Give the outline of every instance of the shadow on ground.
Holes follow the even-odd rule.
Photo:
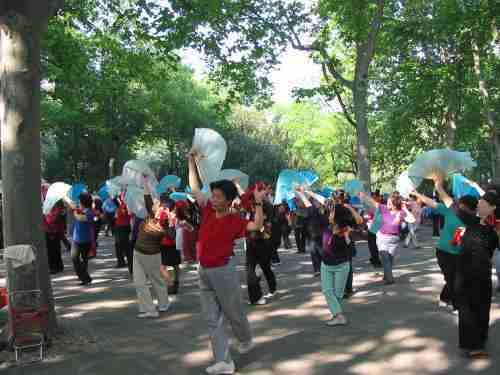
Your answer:
[[[264,375],[269,374],[382,374],[395,373],[399,375],[456,374],[498,374],[500,370],[498,363],[500,306],[496,295],[492,309],[490,351],[493,355],[489,360],[470,362],[460,357],[457,348],[457,317],[437,309],[437,297],[443,282],[435,260],[433,245],[428,228],[423,228],[420,234],[424,247],[420,249],[403,249],[395,270],[397,284],[388,287],[381,284],[381,271],[373,270],[369,264],[366,244],[358,244],[358,256],[354,262],[356,295],[344,304],[350,324],[344,327],[328,327],[323,324],[330,316],[320,289],[319,278],[314,278],[308,255],[297,254],[292,250],[281,250],[282,264],[277,270],[279,292],[269,305],[249,309],[249,316],[257,344],[256,350],[245,356],[234,355],[240,374]],[[89,288],[79,287],[66,258],[67,271],[54,279],[54,291],[59,316],[65,325],[89,336],[96,342],[78,351],[64,352],[60,355],[53,356],[45,363],[27,367],[10,367],[6,373],[14,375],[55,375],[202,374],[211,360],[206,326],[200,313],[196,271],[192,268],[184,269],[181,295],[174,297],[173,309],[156,320],[138,320],[134,289],[128,278],[126,270],[113,268],[115,261],[110,251],[111,241],[103,238],[103,250],[91,267],[95,283]],[[243,284],[243,293],[246,298],[246,290]],[[242,281],[244,276],[241,262]]]

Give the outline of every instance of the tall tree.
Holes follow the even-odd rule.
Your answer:
[[[41,179],[40,166],[40,44],[42,32],[46,27],[48,18],[63,2],[56,0],[5,0],[0,3],[0,106],[3,200],[3,228],[5,245],[33,244],[37,250],[37,280],[33,280],[33,285],[38,285],[42,292],[42,301],[49,306],[50,328],[56,328],[56,321],[45,245],[42,234],[41,221],[40,183]]]
[[[173,30],[169,35],[174,40],[181,40],[178,31],[191,30],[188,41],[193,46],[205,52],[209,57],[215,78],[222,82],[228,83],[244,94],[243,99],[269,92],[268,72],[279,63],[279,54],[290,45],[295,49],[308,52],[323,69],[323,85],[316,91],[338,100],[348,121],[355,127],[357,135],[357,161],[359,178],[368,186],[370,185],[370,142],[368,128],[368,102],[370,83],[370,67],[375,56],[377,41],[383,25],[387,0],[347,0],[318,0],[306,7],[302,1],[290,1],[276,0],[235,2],[227,0],[199,1],[194,7],[192,1],[175,0],[170,2],[174,13],[167,13],[163,20],[164,29]],[[343,55],[335,52],[338,38],[342,40],[347,54]],[[348,105],[351,99],[345,99],[346,92],[352,100],[352,106]],[[353,60],[354,71],[348,72]]]

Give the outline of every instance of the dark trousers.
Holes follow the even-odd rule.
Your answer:
[[[484,350],[488,337],[492,292],[491,268],[485,270],[479,275],[465,278],[460,271],[457,274],[456,291],[459,314],[459,347],[463,349],[471,351],[476,350]]]
[[[455,284],[456,280],[457,266],[458,256],[441,250],[436,248],[436,253],[438,264],[443,274],[445,280],[445,284],[441,292],[440,296],[440,300],[445,303],[453,305],[453,309],[457,309],[457,306],[455,294]]]
[[[280,259],[278,251],[279,245],[278,243],[274,243],[272,246],[271,261],[274,264],[280,263]]]
[[[57,233],[46,233],[46,241],[47,253],[48,257],[49,269],[51,273],[58,273],[63,271],[64,267],[62,258],[61,253],[61,235]]]
[[[79,243],[73,242],[72,250],[71,254],[74,268],[75,272],[80,280],[84,283],[88,283],[92,280],[88,272],[88,253],[91,248],[91,243]]]
[[[353,291],[353,274],[352,257],[350,261],[349,260],[350,267],[349,274],[347,280],[345,289],[346,293],[352,293]]]
[[[269,241],[262,239],[258,239],[256,240],[248,240],[247,243],[246,262],[247,272],[247,282],[249,299],[252,304],[257,302],[263,295],[260,283],[260,277],[257,277],[255,270],[258,264],[262,270],[268,284],[269,292],[274,293],[276,290],[276,279],[271,267],[271,250]]]
[[[114,217],[114,213],[105,213],[105,220],[106,224],[105,233],[107,235],[109,235],[110,231],[113,234],[115,218]]]
[[[285,249],[290,249],[291,247],[290,239],[289,237],[291,232],[291,228],[287,225],[288,226],[283,226],[281,229],[282,238],[283,244]]]
[[[433,235],[434,237],[438,237],[440,234],[440,230],[442,227],[444,223],[443,224],[443,219],[442,215],[437,214],[433,214],[432,216],[433,228]]]
[[[318,238],[314,239],[308,239],[306,243],[309,252],[310,252],[313,269],[314,273],[319,273],[321,270],[321,252],[322,242],[321,238]]]
[[[130,241],[130,226],[119,226],[115,228],[114,232],[115,238],[115,249],[118,266],[125,266],[125,257],[127,258],[127,262],[129,269],[131,272],[133,261],[133,253]]]
[[[307,232],[305,227],[299,227],[294,230],[294,233],[297,247],[299,253],[305,253],[305,249]]]
[[[370,261],[373,266],[380,266],[381,264],[380,255],[379,257],[379,252],[376,240],[376,234],[369,232],[368,233],[368,246],[370,254]]]
[[[69,241],[64,233],[62,233],[60,237],[61,242],[63,243],[66,248],[68,252],[71,251],[71,245],[70,241]]]

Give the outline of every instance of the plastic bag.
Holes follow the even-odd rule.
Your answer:
[[[319,194],[328,199],[330,199],[335,191],[333,188],[329,187],[324,187],[324,188],[316,192]]]
[[[220,172],[218,179],[221,180],[234,180],[235,178],[239,178],[240,180],[239,184],[242,189],[245,190],[248,188],[249,184],[249,176],[239,170],[233,169],[225,169]]]
[[[139,218],[143,219],[147,216],[147,212],[144,197],[144,190],[138,186],[129,185],[127,188],[124,200],[127,207],[129,211]]]
[[[436,150],[431,150],[417,156],[416,160],[412,164],[408,170],[409,178],[416,184],[418,183],[418,179],[427,179],[432,178],[433,175],[438,174],[446,177],[454,173],[461,172],[474,168],[477,164],[472,158],[469,152],[462,152],[445,149],[434,149]]]
[[[122,172],[121,179],[122,183],[142,188],[144,187],[144,183],[147,183],[150,189],[153,196],[157,197],[157,191],[158,181],[156,178],[154,173],[147,163],[147,162],[140,160],[129,160],[124,166]]]
[[[106,185],[108,193],[113,198],[118,196],[121,192],[125,190],[126,184],[125,185],[123,178],[120,176],[118,176],[106,181]]]
[[[43,204],[43,214],[45,215],[49,214],[52,209],[57,202],[65,197],[69,197],[69,193],[71,189],[71,185],[61,182],[56,182],[49,187],[46,197]]]
[[[313,171],[309,170],[300,170],[302,171],[298,171],[299,176],[303,179],[305,183],[309,186],[313,185],[315,182],[319,180],[319,176]]]
[[[81,183],[77,183],[73,185],[72,186],[69,195],[70,198],[74,203],[79,204],[79,198],[82,193],[84,193],[88,192],[87,186],[85,184]]]
[[[174,192],[169,195],[169,198],[177,202],[178,201],[187,201],[188,199],[188,194],[186,193],[178,192]]]
[[[180,177],[173,175],[165,175],[160,181],[156,189],[156,190],[158,194],[162,194],[164,193],[171,188],[175,188],[175,189],[179,188],[182,182]]]
[[[98,192],[98,195],[99,197],[103,202],[109,197],[108,188],[106,184],[105,184],[101,186]]]
[[[354,179],[349,181],[345,182],[344,187],[344,191],[350,195],[352,197],[357,196],[359,193],[364,191],[364,187],[362,182],[360,180]]]
[[[278,205],[285,201],[287,202],[295,197],[295,188],[305,182],[304,178],[299,175],[296,170],[285,169],[280,172],[276,185],[276,191],[274,200],[274,204]]]
[[[409,198],[411,192],[413,192],[423,179],[414,178],[414,180],[411,180],[408,175],[408,171],[404,171],[406,172],[401,173],[397,180],[396,189],[400,194],[401,196],[405,198]],[[414,182],[415,181],[420,182],[416,186]]]
[[[227,145],[223,137],[214,130],[205,128],[196,128],[193,143],[193,149],[197,151],[199,155],[199,157],[196,162],[200,178],[204,185],[206,185],[218,179],[219,175],[227,153]]]
[[[463,175],[459,174],[453,174],[452,179],[452,193],[454,197],[458,199],[465,195],[471,195],[477,198],[480,198],[480,194],[476,189],[476,188],[470,185],[468,180]]]

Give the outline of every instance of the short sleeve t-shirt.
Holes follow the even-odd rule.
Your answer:
[[[131,218],[129,212],[125,203],[121,202],[119,206],[116,211],[115,216],[116,214],[115,226],[119,227],[126,226],[130,226],[130,220]]]
[[[84,221],[75,220],[73,230],[73,241],[79,244],[90,243],[93,241],[92,234],[92,225],[94,225],[94,213],[89,209],[83,211],[88,220]]]
[[[465,227],[464,223],[460,220],[452,209],[447,207],[443,204],[439,203],[435,210],[436,212],[444,217],[444,225],[441,231],[440,238],[437,244],[437,249],[453,254],[459,254],[461,251],[461,246],[456,246],[449,243],[453,240],[457,227]]]
[[[243,218],[238,214],[229,214],[223,217],[217,218],[216,213],[210,201],[206,205],[202,210],[202,215],[201,224],[199,232],[198,254],[198,258],[202,267],[207,268],[212,268],[226,265],[234,254],[233,250],[234,240],[245,237],[247,225],[249,221]]]
[[[406,215],[404,211],[397,211],[393,213],[390,211],[386,205],[380,204],[379,209],[381,216],[382,220],[381,221],[380,232],[387,235],[400,235],[400,226],[404,219]]]
[[[373,211],[373,216],[369,222],[368,223],[368,229],[370,233],[375,234],[379,231],[382,223],[382,216],[379,209],[378,208]]]

